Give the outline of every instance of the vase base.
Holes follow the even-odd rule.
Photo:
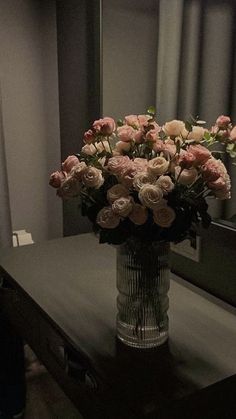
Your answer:
[[[157,347],[163,344],[167,341],[168,337],[168,330],[160,332],[155,328],[151,327],[147,327],[142,331],[138,331],[138,336],[134,329],[134,328],[129,325],[119,321],[117,323],[117,338],[124,344],[136,348],[143,349],[147,349]]]

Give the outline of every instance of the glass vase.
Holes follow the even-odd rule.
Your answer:
[[[169,305],[168,293],[169,287],[169,243],[165,242],[140,242],[132,240],[118,247],[117,252],[117,287],[118,291],[117,304],[118,311],[117,318],[117,336],[124,344],[138,348],[150,348],[158,346],[164,343],[168,337],[168,317],[167,313]]]

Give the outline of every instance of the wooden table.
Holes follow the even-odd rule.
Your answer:
[[[127,347],[116,340],[115,333],[116,305],[116,250],[113,246],[101,245],[92,234],[79,235],[2,251],[0,256],[1,292],[1,309],[3,317],[19,335],[27,341],[85,418],[174,418],[195,417],[204,419],[210,417],[223,419],[223,411],[235,418],[236,364],[236,325],[235,310],[182,281],[173,275],[169,294],[170,300],[170,337],[168,343],[156,349],[142,351]],[[208,416],[208,410],[213,412],[214,406],[217,414],[221,411],[221,416]],[[218,394],[224,395],[222,401]]]

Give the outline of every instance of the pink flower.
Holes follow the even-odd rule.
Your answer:
[[[59,188],[66,177],[66,173],[62,171],[57,171],[51,174],[49,182],[50,186],[54,187],[55,188]]]
[[[133,206],[131,213],[129,214],[129,218],[134,224],[138,225],[142,225],[146,222],[148,217],[148,213],[147,209],[143,206],[137,203],[136,202]]]
[[[99,227],[110,229],[116,228],[119,225],[120,221],[120,217],[114,213],[111,207],[104,207],[98,212],[96,220],[97,224],[101,226]]]
[[[195,156],[191,153],[184,150],[183,151],[179,158],[179,166],[184,169],[188,169],[193,166],[194,163],[196,159]]]
[[[174,189],[174,185],[170,177],[171,176],[167,176],[163,175],[159,177],[156,183],[162,190],[164,195],[169,193],[170,192]]]
[[[235,142],[236,142],[236,126],[234,126],[230,133],[230,139]]]
[[[207,160],[211,157],[211,154],[209,150],[205,147],[199,144],[195,145],[190,145],[188,148],[188,152],[192,154],[195,157],[194,166],[200,166],[205,164]]]
[[[168,158],[170,157],[170,158],[174,157],[174,156],[176,153],[176,145],[174,144],[169,143],[165,142],[163,144],[163,150],[162,150],[164,154],[164,156]]]
[[[166,205],[164,205],[161,207],[153,210],[153,218],[155,223],[161,227],[165,228],[169,228],[175,219],[176,217],[175,211],[170,207]]]
[[[143,158],[136,157],[138,158],[134,158],[133,163],[135,168],[137,172],[140,172],[145,171],[146,167],[147,169],[148,163],[147,159]]]
[[[146,133],[146,140],[152,142],[156,143],[155,142],[159,139],[159,131],[161,130],[152,129],[150,130]]]
[[[81,185],[79,181],[74,177],[69,175],[65,179],[62,183],[60,188],[58,188],[57,193],[58,196],[64,199],[67,199],[72,198],[79,195],[81,187]]]
[[[222,115],[218,117],[216,121],[216,126],[221,129],[223,129],[223,130],[228,128],[228,126],[230,123],[231,122],[230,117],[223,115]]]
[[[90,129],[84,133],[84,143],[89,144],[91,144],[95,139],[94,132]]]
[[[70,172],[73,167],[77,164],[78,164],[79,160],[75,155],[71,155],[66,158],[66,159],[62,164],[62,170],[68,173]]]
[[[132,210],[133,206],[133,200],[131,196],[127,196],[125,197],[121,197],[116,200],[112,203],[112,209],[115,214],[121,217],[126,217],[129,215]]]
[[[94,121],[93,126],[93,128],[96,133],[100,133],[104,135],[110,135],[115,130],[116,124],[115,126],[115,122],[112,118],[108,117],[104,117],[104,118]]]
[[[123,185],[128,188],[131,188],[133,185],[134,178],[137,172],[135,167],[133,163],[133,162],[125,169],[124,169],[119,177],[119,179],[122,184]]]
[[[120,175],[131,165],[131,161],[129,157],[127,156],[114,156],[109,159],[107,166],[111,173],[118,176]]]
[[[225,189],[226,185],[226,184],[225,180],[221,177],[220,177],[216,180],[208,183],[208,187],[213,190],[221,190]]]
[[[125,119],[125,124],[135,127],[139,128],[137,127],[139,127],[139,123],[137,115],[127,115],[129,116],[125,116],[124,121]]]
[[[117,129],[118,136],[121,141],[125,142],[129,142],[133,140],[134,138],[135,133],[135,129],[132,127],[128,125],[123,125]]]
[[[156,141],[153,145],[153,150],[157,153],[161,153],[159,152],[163,151],[163,145],[164,145],[163,141],[159,139],[159,140]]]
[[[134,139],[135,143],[139,144],[143,142],[143,134],[142,130],[136,130],[134,134]]]
[[[209,159],[202,168],[202,175],[204,180],[208,182],[213,182],[217,180],[221,175],[222,173],[222,169],[220,164],[219,166],[219,161],[212,157],[212,158]]]
[[[144,126],[148,125],[149,122],[152,118],[148,115],[138,115],[138,120],[141,127]]]

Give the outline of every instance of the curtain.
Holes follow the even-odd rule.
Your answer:
[[[6,158],[5,153],[4,135],[2,111],[1,88],[0,91],[0,248],[3,247],[12,246],[12,231],[10,209],[9,194],[7,176]]]
[[[220,114],[230,115],[236,125],[236,32],[235,28],[236,14],[236,2],[232,0],[159,0],[158,28],[159,26],[157,57],[156,104],[158,118],[161,123],[176,118],[186,120],[190,115],[197,116],[207,121],[207,127],[211,126]],[[209,201],[211,214],[215,218],[231,218],[236,212],[236,166],[227,165],[233,181],[232,196],[231,201]]]

